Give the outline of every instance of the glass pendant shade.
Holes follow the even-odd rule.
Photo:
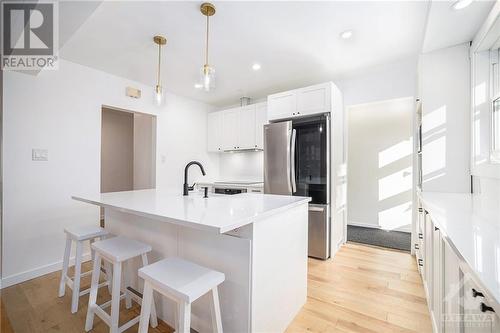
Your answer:
[[[209,91],[215,88],[215,69],[207,64],[206,64],[202,67],[201,72],[201,78],[200,82],[202,85],[204,90],[208,92]]]
[[[162,105],[163,101],[163,89],[161,85],[157,85],[155,86],[154,97],[154,101],[157,106],[158,106]]]

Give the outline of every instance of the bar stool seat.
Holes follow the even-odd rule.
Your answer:
[[[99,252],[101,256],[110,261],[115,262],[122,262],[149,252],[151,252],[152,249],[150,245],[131,239],[120,236],[118,236],[105,241],[97,242],[92,245],[93,249]]]
[[[148,305],[153,301],[153,289],[177,302],[179,308],[176,311],[178,316],[176,325],[176,332],[185,333],[189,333],[190,329],[190,321],[191,303],[195,301],[205,294],[211,291],[212,295],[212,302],[211,306],[213,330],[218,333],[222,333],[222,326],[218,292],[217,287],[226,279],[224,274],[182,259],[173,257],[165,259],[139,269],[139,276],[145,280],[144,291],[143,306],[141,310],[141,317],[139,327],[139,333],[147,333],[147,318],[149,318],[149,310]]]
[[[84,242],[89,241],[90,244],[97,239],[101,240],[102,239],[109,236],[108,232],[99,226],[72,226],[64,229],[66,236],[66,245],[63,259],[63,263],[58,296],[62,298],[65,294],[65,290],[66,284],[72,291],[71,313],[76,313],[78,309],[79,297],[89,293],[90,289],[80,291],[80,283],[81,277],[90,275],[92,271],[81,273],[82,254]],[[75,265],[75,269],[73,278],[68,276],[68,272],[72,243],[76,241]],[[106,273],[107,281],[100,284],[98,287],[102,287],[110,284],[111,274],[110,266],[106,266]],[[92,252],[92,259],[93,257],[93,250]]]
[[[104,229],[98,226],[73,226],[65,228],[66,235],[67,233],[73,240],[78,241],[94,239],[99,237],[108,236],[109,233]]]
[[[139,322],[140,316],[137,316],[120,327],[119,326],[119,316],[120,300],[126,298],[126,308],[130,308],[132,304],[132,297],[139,304],[143,303],[140,297],[130,292],[125,285],[123,294],[121,291],[121,281],[122,263],[130,259],[141,256],[143,265],[144,266],[148,265],[147,253],[152,250],[151,246],[122,236],[117,237],[96,242],[92,244],[92,248],[95,252],[95,256],[89,300],[85,328],[88,333],[93,327],[94,316],[97,315],[110,327],[110,332],[115,333],[122,332]],[[111,300],[101,305],[97,305],[98,280],[101,261],[103,259],[113,265],[113,274]],[[152,328],[157,326],[157,320],[155,306],[148,301],[148,305],[150,309],[150,320]],[[111,316],[103,310],[111,305]]]

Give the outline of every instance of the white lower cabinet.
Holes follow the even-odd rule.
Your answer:
[[[462,305],[461,303],[464,318],[463,333],[486,333],[499,332],[494,330],[494,324],[496,320],[496,317],[494,313],[490,311],[486,311],[482,308],[488,306],[483,296],[481,296],[482,293],[477,285],[475,285],[473,281],[469,280],[465,277],[463,296]]]
[[[490,306],[490,302],[485,292],[475,281],[464,261],[460,260],[460,256],[441,231],[428,212],[421,210],[417,225],[418,240],[416,248],[416,253],[420,271],[425,287],[428,305],[433,323],[433,331],[439,333],[500,333],[499,317]]]
[[[460,316],[461,310],[461,293],[462,291],[460,287],[461,273],[458,259],[452,249],[445,244],[443,247],[443,296],[444,294],[442,311],[443,329],[445,333],[461,333],[460,324],[461,320]]]

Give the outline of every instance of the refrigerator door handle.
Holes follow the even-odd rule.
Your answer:
[[[294,129],[292,130],[291,143],[291,147],[290,152],[291,150],[290,162],[291,166],[290,167],[291,173],[290,175],[292,187],[292,193],[294,193],[297,191],[296,186],[296,182],[295,161],[295,156],[296,134],[296,130]]]

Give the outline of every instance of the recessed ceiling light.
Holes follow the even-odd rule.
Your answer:
[[[257,71],[261,69],[261,65],[257,63],[255,63],[252,65],[252,69],[255,71]]]
[[[452,6],[453,9],[456,10],[460,10],[465,8],[469,6],[473,1],[474,0],[457,0]]]
[[[352,37],[353,33],[353,31],[351,30],[347,30],[343,32],[340,35],[341,38],[344,39],[350,39]]]
[[[200,89],[204,86],[203,85],[199,83],[195,83],[194,86],[194,88],[199,89]]]

